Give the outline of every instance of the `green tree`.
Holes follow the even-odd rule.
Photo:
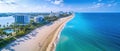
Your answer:
[[[4,28],[7,26],[3,25]]]
[[[0,23],[0,27],[1,29],[1,25]]]
[[[9,23],[8,21],[7,24],[7,28],[9,24]]]

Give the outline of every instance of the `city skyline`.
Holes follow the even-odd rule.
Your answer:
[[[120,12],[120,6],[119,8],[120,4],[120,0],[108,0],[110,1],[106,0],[0,0],[0,12],[43,12],[58,11],[68,11],[83,12]]]

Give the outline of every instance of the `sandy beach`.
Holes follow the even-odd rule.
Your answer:
[[[30,33],[18,39],[10,44],[1,50],[4,51],[54,51],[55,49],[55,47],[59,37],[59,34],[67,22],[73,18],[73,15],[71,15],[71,16],[63,18],[60,19],[54,22],[53,23],[53,24],[46,25],[42,27],[38,28],[34,30]]]

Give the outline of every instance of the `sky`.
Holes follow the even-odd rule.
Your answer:
[[[53,12],[60,11],[67,11],[82,12],[120,12],[120,0],[0,0],[0,12],[3,12],[1,13],[6,12],[46,12],[55,11]]]

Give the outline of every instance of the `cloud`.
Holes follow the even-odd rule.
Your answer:
[[[99,8],[105,5],[104,3],[96,3],[96,4],[91,7],[93,8]]]
[[[0,4],[8,4],[6,5],[16,4],[16,2],[15,4],[16,0],[0,0]]]
[[[108,7],[111,7],[112,5],[113,4],[108,4]]]
[[[53,6],[56,5],[62,6],[65,4],[61,3],[64,1],[62,0],[48,0],[49,2],[47,3],[51,4],[51,1],[53,5],[44,5],[46,4],[40,5],[35,5],[37,6],[31,5],[30,5],[27,3],[20,3],[19,0],[18,1],[16,0],[0,0],[0,12],[43,12],[56,11],[62,10],[62,9],[56,6]]]
[[[103,0],[98,0],[98,2],[101,2]]]
[[[58,5],[62,3],[64,1],[60,0],[56,0],[51,3]]]
[[[46,0],[55,5],[59,5],[63,3],[63,0]]]

